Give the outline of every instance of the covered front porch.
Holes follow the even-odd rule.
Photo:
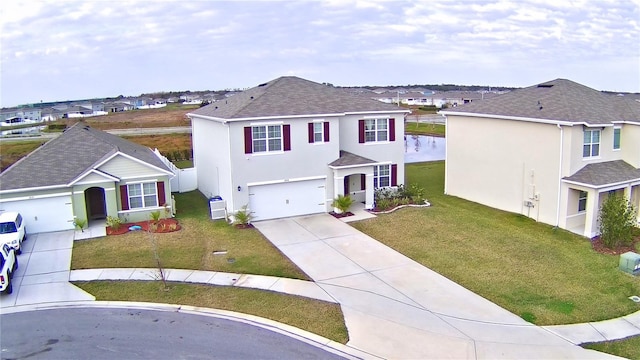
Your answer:
[[[599,234],[599,226],[598,215],[603,202],[611,195],[621,195],[631,203],[635,209],[640,209],[640,170],[621,160],[587,165],[573,175],[561,180],[566,191],[566,210],[565,217],[561,221],[560,227],[589,238],[593,238]],[[640,224],[640,213],[636,221]]]
[[[376,161],[344,151],[340,151],[340,157],[336,160],[329,164],[333,177],[333,197],[334,199],[340,195],[349,195],[355,202],[364,204],[365,209],[374,209],[374,166],[378,164]]]

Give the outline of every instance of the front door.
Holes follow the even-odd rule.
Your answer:
[[[106,218],[106,210],[105,193],[103,188],[97,187],[93,187],[85,190],[85,201],[87,208],[87,213],[89,220],[101,219]]]

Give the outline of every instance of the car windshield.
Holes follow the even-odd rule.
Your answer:
[[[14,233],[17,232],[17,227],[16,229],[15,223],[11,222],[7,222],[5,223],[0,223],[0,234]]]

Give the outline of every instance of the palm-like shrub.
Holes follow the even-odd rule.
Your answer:
[[[333,200],[332,205],[334,208],[338,209],[340,213],[344,213],[348,212],[350,208],[353,203],[353,199],[351,199],[349,195],[342,195],[340,194]]]

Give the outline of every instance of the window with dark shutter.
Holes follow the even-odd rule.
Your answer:
[[[290,130],[290,126],[291,125],[287,124],[282,126],[283,132],[284,151],[290,151],[291,149],[291,141]]]
[[[121,185],[120,188],[121,204],[122,210],[129,210],[128,193],[127,189],[127,185]]]
[[[249,154],[252,153],[252,127],[245,127],[244,130],[244,140],[245,150],[245,154]]]
[[[165,189],[165,185],[163,181],[159,181],[158,183],[157,181],[157,188],[158,204],[159,206],[163,206],[166,204]]]
[[[397,164],[392,164],[391,167],[391,186],[397,186]]]
[[[330,130],[330,126],[329,122],[324,122],[324,142],[329,142],[330,140],[330,136],[329,134]]]
[[[395,119],[390,117],[388,126],[389,130],[389,141],[395,141]]]
[[[308,123],[308,142],[310,143],[314,143],[314,123]]]

